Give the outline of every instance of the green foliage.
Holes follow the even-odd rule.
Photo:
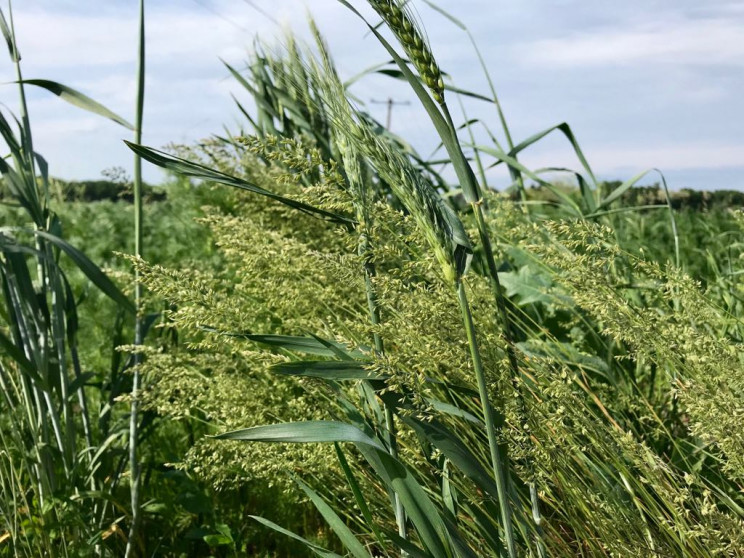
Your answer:
[[[728,208],[737,198],[636,188],[637,176],[623,183],[598,184],[569,126],[562,123],[514,144],[495,96],[476,96],[496,106],[508,147],[461,142],[443,97],[469,93],[442,84],[440,70],[406,7],[397,2],[371,2],[406,50],[416,74],[386,41],[400,78],[408,79],[435,123],[467,203],[416,153],[350,103],[317,27],[315,55],[289,36],[285,52],[259,47],[246,75],[228,68],[257,104],[255,116],[241,107],[255,135],[219,138],[165,152],[130,144],[138,154],[181,175],[145,201],[143,218],[146,259],[131,256],[133,207],[124,200],[87,201],[111,188],[96,184],[64,186],[49,179],[41,162],[34,163],[25,109],[18,132],[3,117],[0,129],[12,156],[3,162],[4,227],[0,233],[0,390],[0,555],[120,555],[127,546],[167,556],[463,556],[738,556],[744,554],[744,438],[739,427],[744,389],[741,267],[744,217]],[[564,134],[579,158],[578,188],[536,180],[542,187],[524,190],[523,178],[540,178],[516,159],[520,152],[554,131]],[[489,158],[510,168],[520,200],[497,196],[474,178],[464,148],[472,149],[482,171]],[[134,267],[147,289],[142,302],[147,345],[131,346],[132,325],[124,322]],[[126,449],[135,430],[141,473],[141,537],[135,541]],[[144,389],[132,400],[132,365],[137,359]],[[140,406],[135,429],[128,427],[132,402]],[[15,52],[11,26],[2,21],[12,58]]]
[[[720,309],[712,291],[707,294],[678,271],[642,256],[635,237],[624,239],[636,254],[620,249],[611,230],[579,221],[534,222],[505,201],[490,197],[489,226],[515,270],[504,275],[507,290],[519,306],[512,316],[520,325],[520,367],[524,372],[528,423],[523,427],[509,375],[504,343],[492,320],[490,286],[477,273],[468,279],[482,354],[495,401],[506,412],[506,440],[513,452],[516,477],[539,486],[545,545],[551,554],[614,552],[621,555],[677,555],[682,549],[697,556],[737,551],[741,524],[737,491],[740,444],[731,434],[739,392],[735,348],[720,335],[739,328],[732,315]],[[415,480],[439,494],[441,458],[457,456],[453,448],[431,451],[435,433],[453,431],[478,463],[487,460],[478,407],[464,393],[477,393],[455,300],[414,220],[382,203],[373,205],[374,222],[369,237],[377,273],[373,280],[383,320],[375,326],[366,318],[361,267],[347,233],[310,217],[288,218],[287,209],[263,205],[259,199],[245,197],[230,217],[211,211],[207,221],[227,262],[222,273],[143,267],[147,284],[177,307],[170,315],[176,326],[195,335],[188,370],[155,359],[150,401],[175,418],[207,418],[224,430],[276,422],[328,418],[339,415],[358,421],[340,401],[358,402],[359,427],[371,433],[382,420],[363,384],[329,391],[316,381],[273,376],[271,364],[283,361],[282,350],[267,352],[248,340],[254,333],[300,335],[307,332],[357,347],[372,358],[369,369],[387,380],[376,388],[384,401],[391,401],[405,426],[398,431],[400,458],[418,472]],[[296,446],[274,453],[275,446],[238,446],[209,440],[210,455],[192,453],[187,463],[202,475],[231,475],[243,483],[286,468],[318,478],[340,472],[328,469],[328,455],[319,447]],[[490,553],[483,538],[497,517],[478,493],[487,483],[457,461],[449,476],[456,487],[461,535],[478,554]],[[325,494],[361,533],[391,533],[392,511],[364,520],[344,504],[337,494]],[[345,204],[336,180],[313,186],[313,197],[337,209]],[[377,501],[386,488],[363,467],[366,497]],[[384,354],[368,353],[372,333],[386,340]],[[303,181],[277,182],[287,195]],[[712,353],[721,366],[714,376],[707,362]],[[229,380],[236,358],[247,368]],[[286,177],[274,163],[270,163],[266,174]],[[289,351],[305,353],[307,344],[292,345]],[[224,388],[216,378],[218,367],[225,376]],[[292,369],[310,371],[300,360]],[[713,397],[719,406],[703,405]],[[269,346],[281,347],[280,336]],[[251,456],[261,454],[260,467]]]
[[[121,476],[108,467],[116,452],[107,450],[119,435],[118,423],[105,420],[95,425],[95,410],[110,406],[116,394],[115,381],[99,391],[94,402],[85,388],[95,375],[84,371],[80,362],[78,304],[65,268],[60,263],[64,260],[115,303],[120,314],[133,313],[131,302],[90,258],[63,238],[61,222],[51,207],[46,161],[35,153],[11,14],[9,27],[1,10],[0,17],[18,81],[21,119],[0,117],[0,130],[9,153],[0,166],[5,186],[20,210],[21,227],[5,226],[0,233],[0,339],[4,350],[0,355],[0,389],[2,393],[0,438],[3,460],[0,469],[0,514],[2,518],[4,549],[16,555],[84,555],[90,550],[90,539],[98,536],[108,516],[104,497],[114,492]],[[37,82],[99,113],[106,109],[73,90],[51,82]]]
[[[325,106],[346,179],[333,178],[309,137],[296,144],[264,134],[238,142],[263,159],[271,191],[313,201],[317,208],[364,215],[365,257],[360,260],[353,245],[356,233],[249,198],[229,220],[214,214],[208,220],[221,250],[227,255],[230,279],[193,272],[185,276],[155,267],[142,267],[149,285],[178,308],[170,315],[176,325],[202,335],[191,350],[236,355],[266,373],[261,382],[292,397],[288,371],[306,388],[292,399],[301,414],[282,416],[275,407],[272,421],[289,424],[263,427],[251,417],[225,438],[270,442],[353,441],[338,457],[358,509],[344,501],[340,487],[318,493],[300,484],[351,553],[360,554],[359,539],[381,552],[475,555],[503,554],[510,538],[496,504],[502,495],[486,468],[490,454],[483,426],[493,419],[499,426],[499,452],[509,448],[513,481],[509,487],[518,551],[552,555],[695,556],[734,555],[742,549],[741,444],[734,427],[742,395],[739,319],[731,312],[733,276],[720,274],[707,291],[668,261],[672,242],[644,232],[644,220],[681,238],[680,265],[701,270],[685,247],[695,233],[667,218],[634,213],[592,215],[597,222],[565,218],[588,201],[556,208],[550,215],[527,214],[490,195],[485,221],[463,212],[460,217],[482,240],[490,229],[501,263],[514,336],[510,341],[494,321],[494,301],[484,247],[477,248],[474,272],[465,278],[470,302],[462,306],[474,321],[466,336],[450,282],[435,251],[437,219],[426,219],[427,203],[404,189],[416,170],[364,126],[364,121],[333,98]],[[366,181],[365,164],[376,170],[408,212],[401,213],[382,199],[359,201]],[[330,349],[328,365],[303,359],[304,345],[276,335],[299,336],[308,332]],[[475,373],[482,365],[495,411],[492,418],[480,407]],[[299,469],[292,456],[307,446],[293,444],[285,463],[266,453],[266,467]],[[310,77],[321,95],[341,92],[333,83]],[[392,409],[399,425],[394,441],[382,407]],[[261,517],[259,522],[303,542],[307,539]],[[340,475],[326,465],[313,468],[312,478]],[[400,503],[408,517],[401,532],[393,527]],[[273,334],[269,352],[249,342]],[[372,288],[378,319],[363,306]],[[305,542],[312,553],[333,555],[314,542]],[[224,396],[225,417],[240,414]],[[608,206],[618,196],[595,199],[596,207]],[[384,341],[384,351],[371,349],[373,339]],[[308,397],[315,412],[301,416]],[[255,389],[258,400],[273,401],[270,395]],[[268,366],[289,356],[292,365]],[[232,445],[213,447],[232,456]],[[374,262],[375,275],[365,272],[367,261]],[[324,434],[318,419],[332,420]],[[738,246],[727,258],[738,262]],[[349,475],[348,458],[359,475]],[[359,365],[370,372],[360,381]],[[216,158],[222,168],[230,159]]]

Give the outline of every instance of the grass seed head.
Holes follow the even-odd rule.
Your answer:
[[[436,62],[429,46],[414,21],[409,11],[404,7],[404,3],[399,0],[369,0],[370,4],[386,23],[399,41],[422,79],[430,90],[435,100],[440,104],[444,104],[444,85],[441,71]]]

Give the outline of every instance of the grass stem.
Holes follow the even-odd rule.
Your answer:
[[[374,264],[370,260],[370,250],[368,234],[366,231],[360,234],[359,241],[359,253],[363,260],[365,283],[365,288],[371,324],[376,327],[380,322],[380,313],[377,294],[374,288],[373,279],[375,272]],[[384,407],[386,428],[388,436],[388,445],[391,455],[397,460],[398,452],[394,411],[385,403]],[[399,496],[396,492],[394,498],[395,517],[399,536],[405,540],[407,536],[406,531],[406,514]],[[375,331],[373,335],[375,350],[380,355],[384,353],[384,343],[379,333]]]
[[[134,368],[131,395],[131,409],[129,431],[129,457],[131,492],[131,505],[132,519],[125,554],[126,558],[130,558],[135,555],[135,546],[138,539],[141,520],[140,495],[140,468],[137,455],[139,397],[141,354],[137,351],[134,356]],[[145,72],[145,1],[139,0],[139,30],[138,53],[135,143],[141,145],[144,104]],[[143,253],[142,169],[140,156],[135,154],[134,161],[134,210],[135,256],[141,258]],[[142,299],[142,287],[139,270],[135,269],[135,302],[136,312],[134,345],[143,344]]]
[[[495,414],[494,409],[490,403],[487,383],[477,340],[475,328],[463,281],[459,280],[456,284],[456,291],[468,342],[475,374],[485,422],[491,460],[499,497],[499,505],[506,544],[510,558],[516,558],[516,548],[513,531],[512,520],[512,508],[509,495],[508,470],[508,460],[505,448],[497,442],[497,432],[503,425],[503,417]]]
[[[501,285],[490,239],[490,235],[481,204],[472,204],[487,266],[490,285],[496,304],[501,323],[511,374],[512,383],[518,398],[521,426],[524,432],[527,425],[527,412],[520,386],[521,375],[515,346],[516,336],[507,305],[508,300]],[[535,524],[537,545],[540,556],[543,556],[543,549],[541,519],[538,495],[536,486],[530,480],[529,485],[533,522]],[[531,473],[535,465],[530,460],[527,465]]]

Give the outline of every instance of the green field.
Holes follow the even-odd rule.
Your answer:
[[[130,146],[142,163],[162,166],[170,177],[161,185],[143,185],[140,175],[77,184],[48,177],[34,152],[24,90],[40,83],[20,85],[18,120],[3,109],[0,125],[5,144],[0,196],[0,556],[214,556],[491,557],[542,556],[695,557],[744,556],[744,383],[742,260],[744,256],[744,196],[736,192],[669,192],[662,176],[652,174],[618,182],[600,182],[566,123],[515,143],[493,90],[481,95],[492,104],[496,135],[483,145],[449,112],[461,92],[447,84],[415,19],[399,0],[370,0],[383,25],[369,28],[390,51],[390,73],[408,83],[431,119],[444,145],[438,163],[427,161],[348,98],[324,42],[311,22],[316,44],[304,46],[288,35],[283,47],[259,46],[243,72],[228,68],[256,104],[235,109],[246,118],[243,131],[163,152],[141,144],[137,131]],[[520,163],[520,152],[552,133],[566,138],[581,164],[570,183],[550,181]],[[40,85],[93,112],[113,116],[85,96],[48,82]],[[503,193],[485,187],[490,167],[508,168],[513,184]],[[3,15],[3,31],[21,78],[13,31]]]

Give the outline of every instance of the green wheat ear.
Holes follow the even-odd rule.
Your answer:
[[[441,71],[435,60],[428,44],[414,21],[410,12],[400,0],[369,0],[370,5],[382,18],[400,42],[409,58],[430,90],[435,100],[440,104],[444,104],[444,85]]]
[[[335,71],[325,44],[316,27],[311,25],[320,55],[319,63],[312,61],[307,67],[307,74],[313,77],[323,95],[323,101],[328,114],[334,141],[344,160],[357,205],[361,207],[368,203],[361,178],[360,161],[365,159],[372,165],[411,214],[423,233],[442,268],[445,279],[450,282],[459,281],[466,272],[472,258],[473,249],[463,225],[458,216],[412,166],[410,162],[381,137],[373,133],[365,122],[357,118],[357,114],[347,99],[345,91]]]

